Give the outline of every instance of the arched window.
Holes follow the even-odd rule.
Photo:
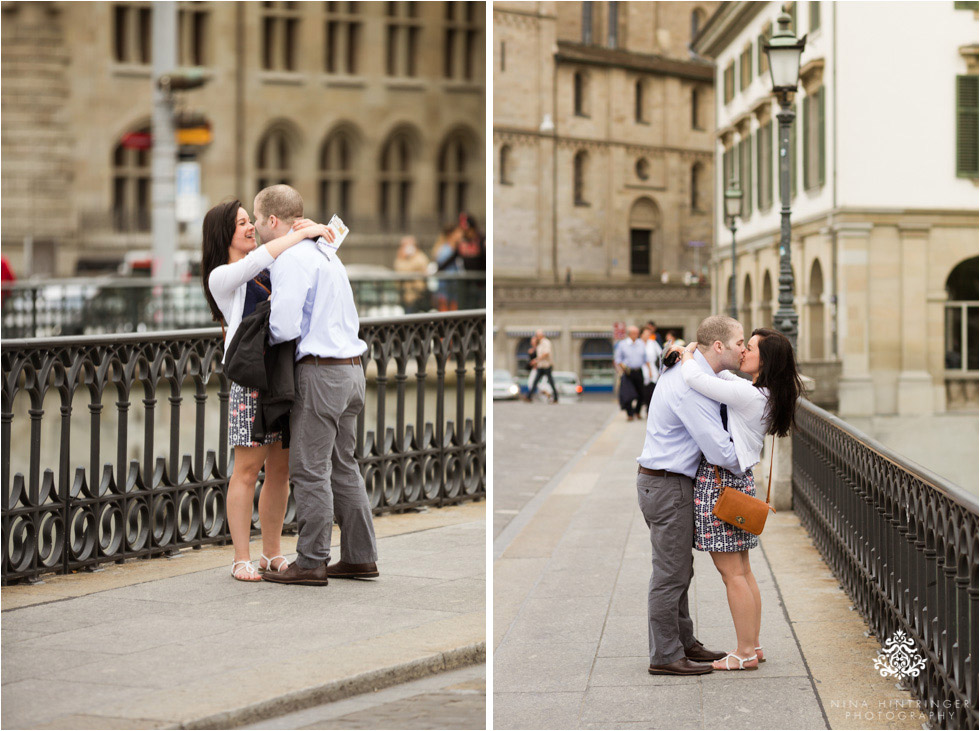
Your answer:
[[[396,132],[385,142],[380,159],[379,180],[379,212],[382,223],[385,228],[407,229],[410,217],[413,157],[408,136],[405,132]]]
[[[809,332],[809,352],[808,356],[810,360],[821,360],[825,358],[824,339],[824,306],[823,302],[824,286],[824,280],[820,260],[814,260],[811,270],[808,290],[806,299],[807,305],[807,325]]]
[[[952,270],[946,282],[947,301],[945,311],[945,366],[947,370],[968,371],[977,371],[980,367],[980,351],[978,351],[978,325],[980,321],[980,294],[978,294],[978,277],[980,277],[980,258],[972,257],[961,262]]]
[[[743,293],[742,299],[740,303],[741,307],[740,319],[743,326],[745,339],[747,341],[753,329],[752,316],[752,298],[753,290],[750,275],[746,274],[744,278]]]
[[[659,233],[661,226],[661,216],[659,207],[655,201],[647,197],[642,197],[635,201],[630,209],[629,222],[630,244],[630,274],[647,276],[659,270],[661,259],[659,240]]]
[[[691,128],[697,130],[703,129],[700,118],[700,96],[698,87],[691,90]]]
[[[468,168],[471,152],[464,136],[460,133],[453,133],[442,145],[438,159],[438,182],[437,197],[440,220],[447,221],[456,219],[460,212],[468,210],[467,194],[469,189]]]
[[[701,180],[703,167],[701,163],[696,163],[691,167],[690,190],[690,206],[692,212],[701,211]]]
[[[344,218],[352,217],[352,201],[354,144],[351,134],[345,130],[340,130],[331,134],[323,144],[320,159],[319,207],[321,220],[327,221],[335,213]]]
[[[635,84],[635,123],[646,123],[645,108],[645,84],[643,79],[638,79]]]
[[[584,150],[576,153],[573,162],[573,201],[576,206],[583,206],[588,205],[586,194],[586,178],[588,171],[588,155]]]
[[[292,160],[292,147],[284,129],[273,128],[263,137],[259,145],[257,159],[257,190],[279,183],[291,184],[292,178],[291,164]]]
[[[511,185],[512,181],[510,176],[511,172],[511,149],[509,145],[503,145],[500,150],[499,157],[499,163],[498,167],[500,184],[505,185]]]
[[[615,380],[615,372],[613,362],[613,344],[611,338],[591,338],[584,340],[582,347],[581,364],[581,381],[584,389],[611,391]]]
[[[759,306],[759,317],[760,321],[758,326],[763,327],[773,327],[772,306],[773,294],[772,279],[769,271],[766,270],[763,277],[762,293]]]
[[[588,103],[587,99],[588,89],[588,78],[586,73],[581,71],[576,71],[573,77],[573,90],[574,114],[578,116],[588,116]]]
[[[113,228],[117,231],[149,231],[151,224],[151,176],[149,138],[150,130],[149,126],[144,126],[124,136],[114,149],[112,161],[113,179],[112,204]]]

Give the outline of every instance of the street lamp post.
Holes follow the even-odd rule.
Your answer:
[[[796,350],[798,330],[798,316],[793,303],[794,277],[790,260],[791,226],[790,187],[790,127],[796,116],[791,103],[799,81],[800,60],[806,41],[806,35],[798,40],[790,28],[791,16],[783,11],[777,20],[779,28],[765,45],[771,76],[773,91],[780,108],[777,118],[779,125],[779,161],[781,212],[779,294],[774,326],[776,330],[785,335]]]
[[[737,281],[736,254],[736,218],[742,216],[742,193],[737,179],[732,179],[724,193],[724,211],[732,237],[731,241],[732,269],[732,275],[730,291],[730,316],[734,319],[738,318],[736,298]]]

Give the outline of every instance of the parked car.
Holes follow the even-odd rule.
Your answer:
[[[510,400],[517,399],[519,394],[519,387],[511,373],[504,369],[498,369],[493,371],[493,400]]]
[[[559,398],[563,400],[580,400],[583,392],[583,388],[576,373],[564,371],[554,371],[552,375],[559,394]],[[538,380],[538,384],[537,389],[538,393],[550,398],[552,395],[551,385],[546,377]],[[533,370],[528,381],[527,387],[529,391],[534,372]]]

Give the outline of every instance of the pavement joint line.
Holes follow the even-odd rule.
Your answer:
[[[566,475],[573,470],[593,445],[615,420],[620,412],[614,411],[600,428],[592,435],[575,456],[568,460],[555,476],[538,491],[533,498],[526,503],[514,519],[510,521],[493,542],[493,561],[499,559],[506,551],[521,532],[537,513],[545,501],[558,486]]]
[[[793,639],[799,652],[813,692],[825,724],[826,729],[832,728],[805,654],[788,611],[780,586],[779,581],[766,552],[764,542],[760,540],[759,545],[772,577],[774,587],[778,597],[784,618],[792,634]]]
[[[486,641],[444,651],[398,665],[373,670],[351,677],[333,681],[248,705],[239,708],[185,721],[178,725],[164,726],[169,729],[228,729],[256,723],[272,718],[332,702],[343,700],[362,694],[455,669],[486,662]]]

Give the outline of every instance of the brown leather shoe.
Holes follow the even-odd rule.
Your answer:
[[[699,641],[695,640],[695,644],[685,649],[685,655],[687,659],[696,662],[710,662],[724,658],[726,653],[722,652],[712,651],[706,648]]]
[[[685,676],[711,673],[714,670],[710,664],[705,664],[692,662],[685,657],[668,664],[655,666],[650,664],[648,671],[651,675],[681,675]]]
[[[294,562],[285,571],[279,572],[274,571],[263,574],[263,580],[275,583],[314,586],[328,586],[327,566],[325,562],[312,569],[304,569]]]
[[[339,561],[327,567],[326,571],[327,575],[333,578],[346,578],[351,579],[374,578],[378,577],[379,573],[376,563],[354,564]]]

